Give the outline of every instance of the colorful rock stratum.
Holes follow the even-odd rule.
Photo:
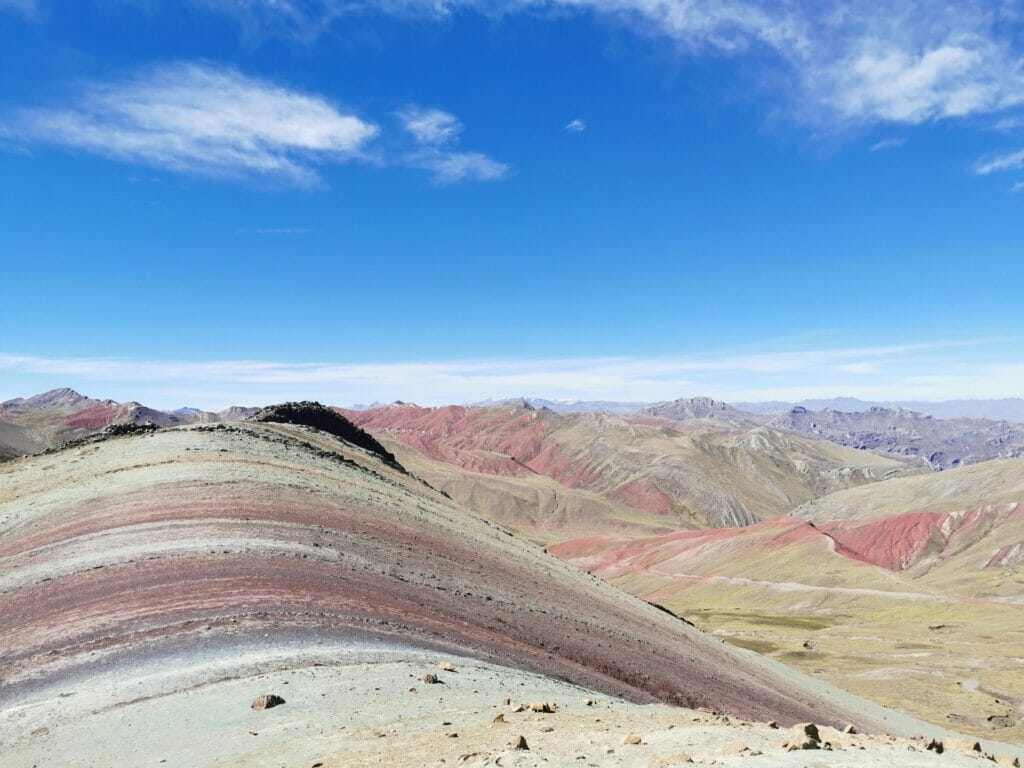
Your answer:
[[[576,765],[632,765],[691,758],[749,765],[803,765],[802,749],[832,749],[835,765],[969,765],[977,757],[926,749],[932,738],[950,744],[950,733],[826,685],[709,634],[590,575],[452,501],[398,464],[378,442],[343,424],[351,443],[313,427],[275,421],[183,426],[132,435],[94,438],[47,454],[15,459],[0,466],[0,734],[5,765]],[[785,728],[813,720],[825,734],[816,740],[772,728],[770,720]],[[986,742],[978,748],[1012,760],[1012,749]],[[334,414],[315,422],[334,429]]]

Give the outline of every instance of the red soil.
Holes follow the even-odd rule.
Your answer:
[[[481,474],[518,476],[532,472],[549,477],[568,487],[601,491],[605,483],[599,470],[571,457],[548,435],[542,413],[511,407],[475,408],[456,406],[435,408],[401,405],[361,411],[338,410],[354,423],[373,433],[386,435],[436,460],[444,461]],[[648,511],[646,506],[638,506],[641,511]]]
[[[117,415],[119,409],[117,405],[100,404],[86,408],[69,416],[64,419],[64,425],[69,428],[74,429],[100,430],[109,425]]]
[[[895,571],[905,569],[927,545],[936,529],[948,516],[943,513],[919,512],[872,520],[843,520],[824,523],[820,527],[846,548],[873,564]]]
[[[612,491],[607,495],[611,498],[636,509],[644,510],[653,514],[665,516],[672,515],[674,511],[674,504],[672,499],[647,480],[633,480],[622,485]]]

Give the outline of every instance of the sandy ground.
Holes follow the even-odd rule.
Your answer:
[[[762,766],[981,766],[989,761],[952,750],[937,756],[918,741],[842,734],[822,728],[822,740],[832,742],[832,751],[786,751],[779,745],[791,738],[790,731],[669,706],[632,704],[558,681],[473,660],[392,647],[353,645],[270,653],[255,649],[226,661],[196,659],[192,667],[132,669],[132,681],[117,669],[62,690],[43,691],[0,714],[0,741],[4,746],[3,766],[266,766],[489,766],[662,766],[687,764]],[[539,701],[558,705],[553,713],[518,712],[502,703],[506,697],[515,704]],[[282,696],[287,703],[269,710],[252,710],[249,702],[265,692]],[[144,700],[129,701],[135,687],[150,692]],[[640,745],[623,745],[623,738],[632,733],[642,738]],[[437,674],[440,684],[424,684],[421,677],[427,672]],[[529,751],[512,748],[520,735],[526,738]],[[204,684],[219,665],[225,677]],[[455,672],[438,669],[442,661],[454,662]],[[507,722],[493,723],[499,713]]]

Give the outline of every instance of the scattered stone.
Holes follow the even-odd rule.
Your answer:
[[[551,726],[544,726],[539,729],[543,732],[551,732],[555,729]]]
[[[422,682],[426,684],[437,684],[440,682],[438,677],[431,673],[427,673],[422,676]]]
[[[506,723],[505,718],[503,713],[498,713],[500,714],[495,715],[493,719],[492,718],[492,723]]]
[[[741,755],[750,752],[751,750],[747,745],[740,743],[735,743],[721,752],[722,756]]]
[[[530,711],[541,713],[553,713],[555,710],[555,706],[548,702],[530,702],[527,706]]]
[[[506,706],[512,705],[511,704],[511,699],[507,697],[503,700],[502,704]]]
[[[445,661],[438,664],[438,669],[443,671],[454,672],[456,669],[455,665],[450,662]]]
[[[944,745],[942,741],[932,738],[926,746],[926,750],[933,751],[939,754],[943,753],[944,749]]]
[[[518,750],[530,750],[526,740],[524,736],[520,735],[515,743],[514,748]]]
[[[592,699],[589,699],[585,700],[585,706],[593,706],[596,702]]]
[[[858,732],[855,726],[849,723],[843,730],[844,734],[854,735],[858,733]]]
[[[995,762],[999,765],[1011,766],[1014,768],[1020,768],[1021,764],[1020,760],[1016,756],[1008,755],[1003,755],[996,758]]]
[[[457,738],[459,734],[456,732],[452,732],[445,735],[449,738]]]
[[[628,734],[620,740],[620,745],[638,745],[642,744],[642,740],[640,736],[636,734]]]
[[[767,723],[767,727],[771,729],[778,729],[778,723],[775,721],[771,721]]]
[[[790,743],[786,751],[809,750],[815,750],[820,749],[820,744],[817,740],[806,738],[795,743]]]
[[[513,713],[520,713],[526,711],[526,708],[521,704],[517,704],[512,710]]]
[[[806,740],[812,740],[818,744],[821,740],[820,734],[817,726],[813,723],[801,723],[792,727],[791,732],[794,737],[792,741],[796,743]]]
[[[284,698],[275,694],[264,694],[254,699],[251,704],[251,709],[262,710],[269,709],[286,703]]]
[[[679,753],[664,757],[658,763],[652,763],[652,765],[666,766],[684,763],[690,764],[694,762],[694,759],[687,753]]]

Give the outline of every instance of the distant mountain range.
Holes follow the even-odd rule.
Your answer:
[[[523,397],[519,398],[490,399],[473,403],[474,407],[489,407],[514,402],[521,402],[527,404],[536,409],[546,408],[556,413],[606,413],[620,415],[631,414],[651,405],[650,403],[621,401],[592,401],[565,399],[561,400],[554,400],[536,397]],[[361,410],[357,406],[352,410]]]
[[[874,407],[862,412],[846,412],[829,409],[811,410],[797,405],[786,413],[773,418],[769,423],[771,427],[785,431],[818,438],[849,447],[924,459],[936,470],[997,459],[1024,457],[1024,425],[984,419],[940,419],[921,413],[899,408]]]
[[[87,397],[70,388],[60,388],[27,398],[16,398],[0,403],[0,460],[57,447],[71,440],[97,433],[114,424],[137,424],[150,423],[158,427],[168,427],[194,423],[234,421],[246,418],[258,409],[235,406],[216,413],[192,408],[183,408],[170,412],[153,409],[134,401],[124,403]]]
[[[751,415],[774,415],[784,413],[795,407],[802,407],[812,410],[828,409],[845,412],[863,412],[875,408],[900,408],[918,412],[942,419],[969,418],[1024,423],[1024,398],[980,399],[965,399],[941,401],[867,401],[850,397],[837,397],[828,399],[807,399],[799,401],[764,401],[727,403],[733,408]],[[537,408],[547,408],[558,413],[581,413],[602,412],[623,415],[665,409],[674,403],[693,402],[721,402],[708,397],[697,396],[662,402],[562,400],[533,397],[494,399],[476,402],[471,405],[484,407],[516,401],[526,402]],[[383,405],[380,402],[369,405],[352,405],[351,410],[365,410]]]
[[[813,410],[829,409],[846,412],[863,412],[875,408],[901,408],[926,414],[942,419],[969,418],[1024,423],[1024,398],[980,399],[967,399],[940,401],[868,401],[846,397],[827,399],[811,399],[794,402],[775,401],[734,403],[737,408],[756,413],[779,413],[798,406]]]
[[[939,470],[991,460],[1024,456],[1024,424],[1003,420],[961,416],[944,418],[898,406],[881,406],[849,398],[812,401],[777,410],[782,403],[753,403],[743,407],[706,397],[691,397],[655,404],[608,401],[578,401],[531,398],[485,402],[468,408],[484,411],[500,405],[518,409],[561,415],[605,415],[641,424],[656,425],[658,421],[685,424],[688,432],[707,430],[738,434],[766,426],[775,431],[829,442],[846,447],[922,461]],[[0,403],[0,459],[37,452],[104,430],[112,424],[152,424],[160,428],[187,424],[245,420],[257,409],[237,406],[216,413],[188,407],[169,412],[153,409],[139,403],[92,399],[65,387],[27,398],[17,398]],[[1011,413],[1017,405],[1024,407],[1024,399],[1008,399],[921,404],[941,412],[973,411]],[[353,412],[376,412],[386,407],[375,404],[349,409]],[[389,407],[417,409],[398,400]]]

